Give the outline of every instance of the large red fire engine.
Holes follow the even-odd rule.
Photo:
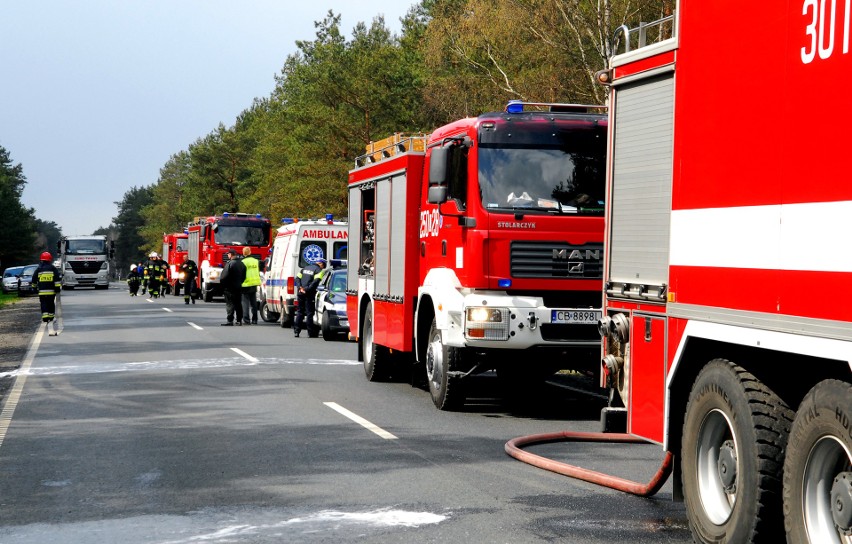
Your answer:
[[[605,277],[604,362],[606,381],[624,405],[628,433],[660,444],[677,459],[675,493],[685,500],[695,542],[782,542],[807,544],[851,542],[852,525],[852,253],[842,240],[852,212],[852,183],[845,177],[852,109],[839,95],[850,77],[850,3],[831,0],[805,0],[798,2],[681,2],[675,16],[631,30],[619,29],[621,45],[600,79],[611,84]],[[648,35],[661,25],[663,39],[649,44]]]
[[[188,251],[188,234],[184,232],[177,233],[165,234],[163,238],[163,243],[162,258],[167,264],[167,279],[171,292],[176,296],[180,294],[183,284],[182,273],[178,270],[183,263]]]
[[[212,216],[204,218],[198,218],[187,226],[189,256],[199,267],[201,277],[197,278],[204,302],[209,302],[216,296],[223,296],[223,290],[219,281],[224,265],[228,258],[227,250],[234,249],[242,256],[242,248],[247,246],[251,248],[251,255],[262,262],[266,259],[272,244],[271,227],[270,221],[259,214],[232,213],[226,212],[219,216]]]
[[[466,400],[464,377],[495,368],[512,385],[543,378],[561,368],[597,371],[600,340],[595,327],[601,306],[603,219],[607,120],[600,107],[511,103],[507,111],[463,119],[440,128],[427,137],[398,134],[371,146],[349,174],[349,255],[347,305],[351,332],[359,341],[359,354],[369,380],[384,379],[400,361],[421,363],[412,379],[426,378],[434,404],[440,409],[454,409]]]

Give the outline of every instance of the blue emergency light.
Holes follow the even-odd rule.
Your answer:
[[[498,282],[498,287],[503,288],[510,288],[512,284],[512,280],[510,279],[499,279]]]
[[[524,105],[522,101],[518,100],[510,100],[506,107],[506,113],[524,113]]]

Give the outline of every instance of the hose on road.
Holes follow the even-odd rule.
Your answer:
[[[648,484],[643,484],[549,459],[523,450],[522,448],[527,445],[560,442],[639,443],[648,443],[631,435],[620,433],[578,432],[562,431],[562,432],[538,434],[514,438],[506,443],[504,448],[507,454],[525,463],[560,474],[642,497],[648,497],[656,494],[665,483],[672,471],[673,457],[671,452],[667,452],[661,466]]]

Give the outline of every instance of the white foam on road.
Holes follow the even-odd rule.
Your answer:
[[[300,365],[343,366],[362,365],[358,362],[353,360],[329,359],[312,359],[253,358],[250,360],[242,357],[232,358],[202,359],[186,359],[155,361],[125,362],[91,362],[84,364],[73,364],[23,368],[10,372],[0,373],[0,378],[20,376],[47,376],[73,374],[92,374],[117,372],[159,371],[201,369],[213,369],[233,367],[263,365]]]

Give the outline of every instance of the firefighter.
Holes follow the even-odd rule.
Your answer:
[[[244,256],[242,261],[246,268],[246,277],[242,285],[242,294],[243,322],[246,324],[257,324],[257,316],[258,312],[257,303],[257,290],[261,283],[260,272],[260,264],[258,260],[251,256],[251,247],[245,246],[242,251]]]
[[[294,334],[297,339],[303,326],[307,331],[309,337],[314,338],[318,336],[319,332],[313,320],[315,311],[315,297],[317,288],[325,272],[326,260],[318,257],[315,262],[304,267],[296,276],[295,283],[297,290],[297,303],[295,319],[293,325]]]
[[[149,300],[158,298],[160,294],[160,290],[161,284],[164,279],[165,269],[161,260],[156,252],[151,252],[148,260],[145,265],[145,271],[148,281]]]
[[[147,291],[148,281],[146,270],[145,263],[139,262],[136,266],[138,276],[140,280],[140,285],[142,288],[141,294],[145,295]]]
[[[34,275],[38,283],[38,291],[42,315],[42,321],[47,323],[47,328],[50,336],[56,336],[57,332],[55,331],[53,322],[55,317],[56,307],[56,296],[61,290],[61,277],[59,271],[52,265],[52,254],[46,251],[40,255],[40,263]]]
[[[184,275],[183,279],[184,293],[184,298],[185,304],[189,305],[191,300],[192,304],[195,304],[195,296],[193,295],[195,284],[195,280],[198,274],[198,265],[185,254],[184,261],[179,268]]]
[[[137,265],[133,264],[130,268],[127,278],[127,282],[130,296],[137,296],[140,284],[140,278]]]

